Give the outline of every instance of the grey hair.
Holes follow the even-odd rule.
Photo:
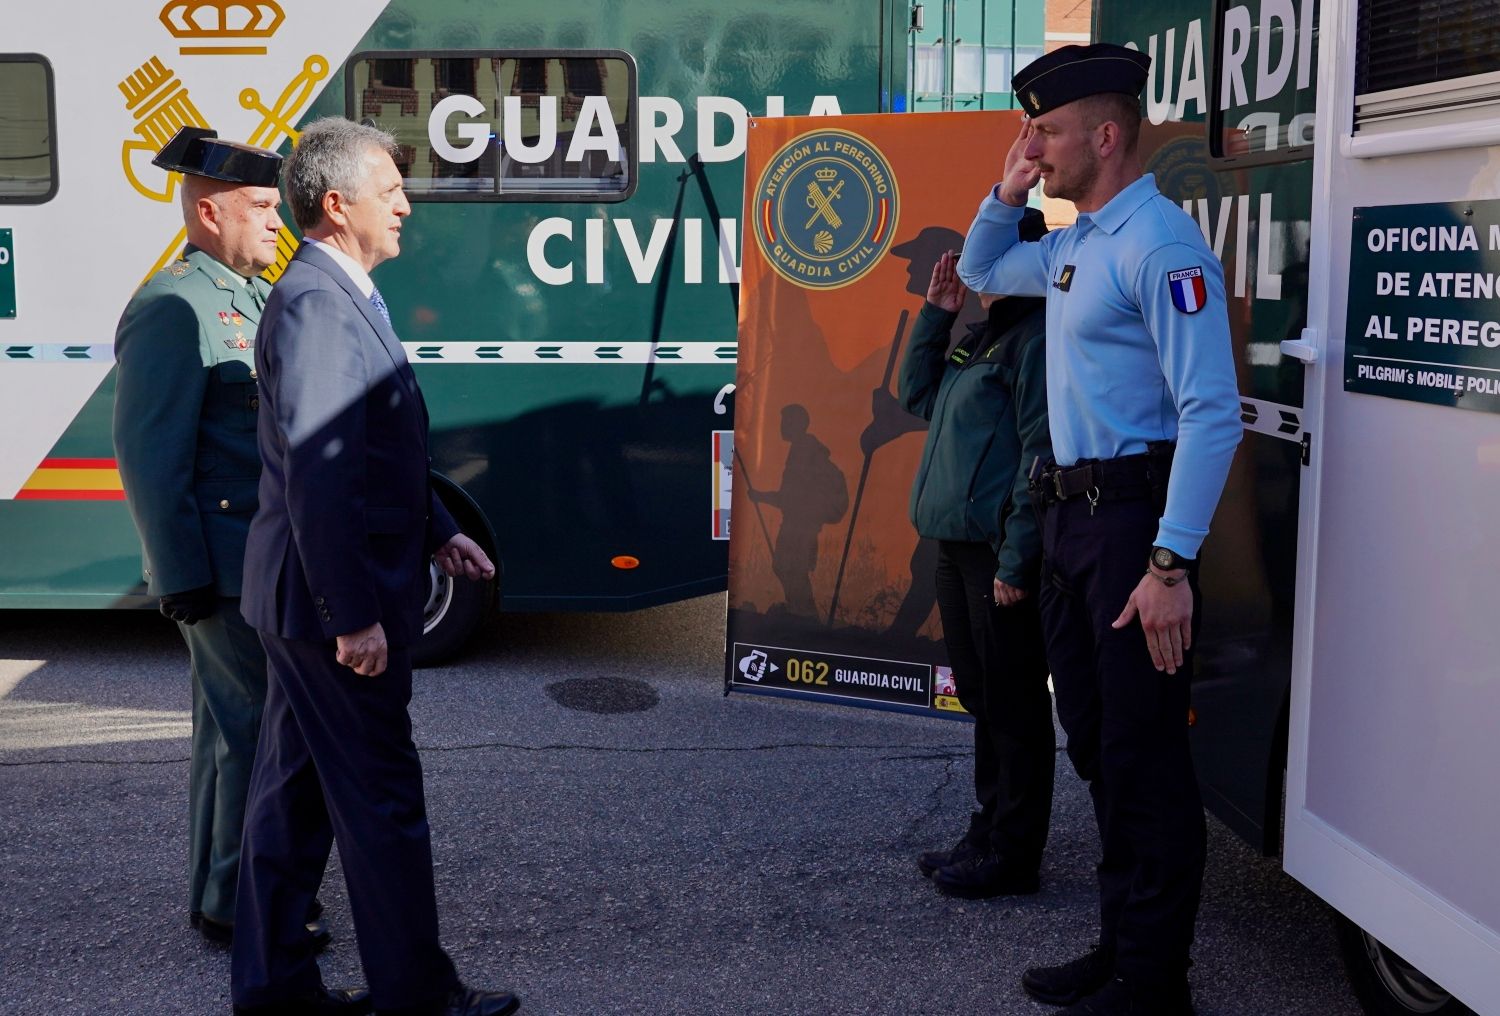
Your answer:
[[[400,153],[398,143],[390,133],[340,117],[326,117],[318,120],[301,131],[300,139],[286,160],[284,171],[287,196],[296,224],[304,233],[320,224],[324,217],[322,202],[327,192],[335,190],[356,201],[370,169],[365,157],[371,149],[382,151],[394,158]]]

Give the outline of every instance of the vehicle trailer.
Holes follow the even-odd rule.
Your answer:
[[[1193,689],[1193,749],[1208,808],[1269,855],[1282,848],[1285,868],[1339,911],[1338,937],[1356,994],[1372,1014],[1500,1012],[1500,887],[1492,868],[1500,821],[1484,803],[1499,763],[1500,629],[1491,619],[1500,590],[1500,540],[1489,517],[1500,496],[1500,305],[1493,296],[1500,265],[1500,200],[1496,4],[1331,0],[1099,0],[1094,38],[1132,45],[1154,57],[1146,98],[1146,162],[1162,189],[1194,216],[1225,265],[1246,432],[1203,554],[1204,617]]]

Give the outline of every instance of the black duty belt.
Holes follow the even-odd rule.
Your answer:
[[[1080,498],[1086,498],[1092,506],[1104,501],[1128,500],[1158,496],[1164,492],[1170,472],[1173,445],[1165,443],[1153,447],[1151,451],[1105,460],[1084,460],[1072,466],[1063,467],[1052,464],[1043,467],[1031,483],[1031,491],[1046,505]]]

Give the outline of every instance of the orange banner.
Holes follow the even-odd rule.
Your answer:
[[[751,121],[748,138],[732,496],[727,677],[730,687],[800,692],[922,709],[958,707],[944,694],[946,670],[934,594],[935,544],[917,539],[906,510],[925,437],[926,421],[907,413],[896,399],[897,373],[939,255],[959,248],[984,191],[998,179],[1021,115],[1010,111],[763,119]],[[954,334],[981,313],[972,298]]]

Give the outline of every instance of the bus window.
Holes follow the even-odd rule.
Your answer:
[[[1428,0],[1359,0],[1355,76],[1355,133],[1374,133],[1493,117],[1500,98],[1500,32],[1495,29],[1500,15],[1500,0],[1480,0],[1459,4]]]
[[[1312,157],[1318,47],[1317,0],[1214,0],[1214,57],[1211,71],[1209,130],[1210,155],[1217,166],[1283,162]]]
[[[57,192],[57,156],[55,144],[55,106],[51,66],[43,57],[33,54],[0,54],[0,203],[40,204],[49,201]]]
[[[462,51],[358,53],[347,65],[346,108],[351,119],[369,119],[396,137],[401,149],[396,161],[403,175],[407,194],[413,201],[617,201],[629,197],[635,186],[638,156],[633,136],[638,103],[635,62],[623,51]]]

